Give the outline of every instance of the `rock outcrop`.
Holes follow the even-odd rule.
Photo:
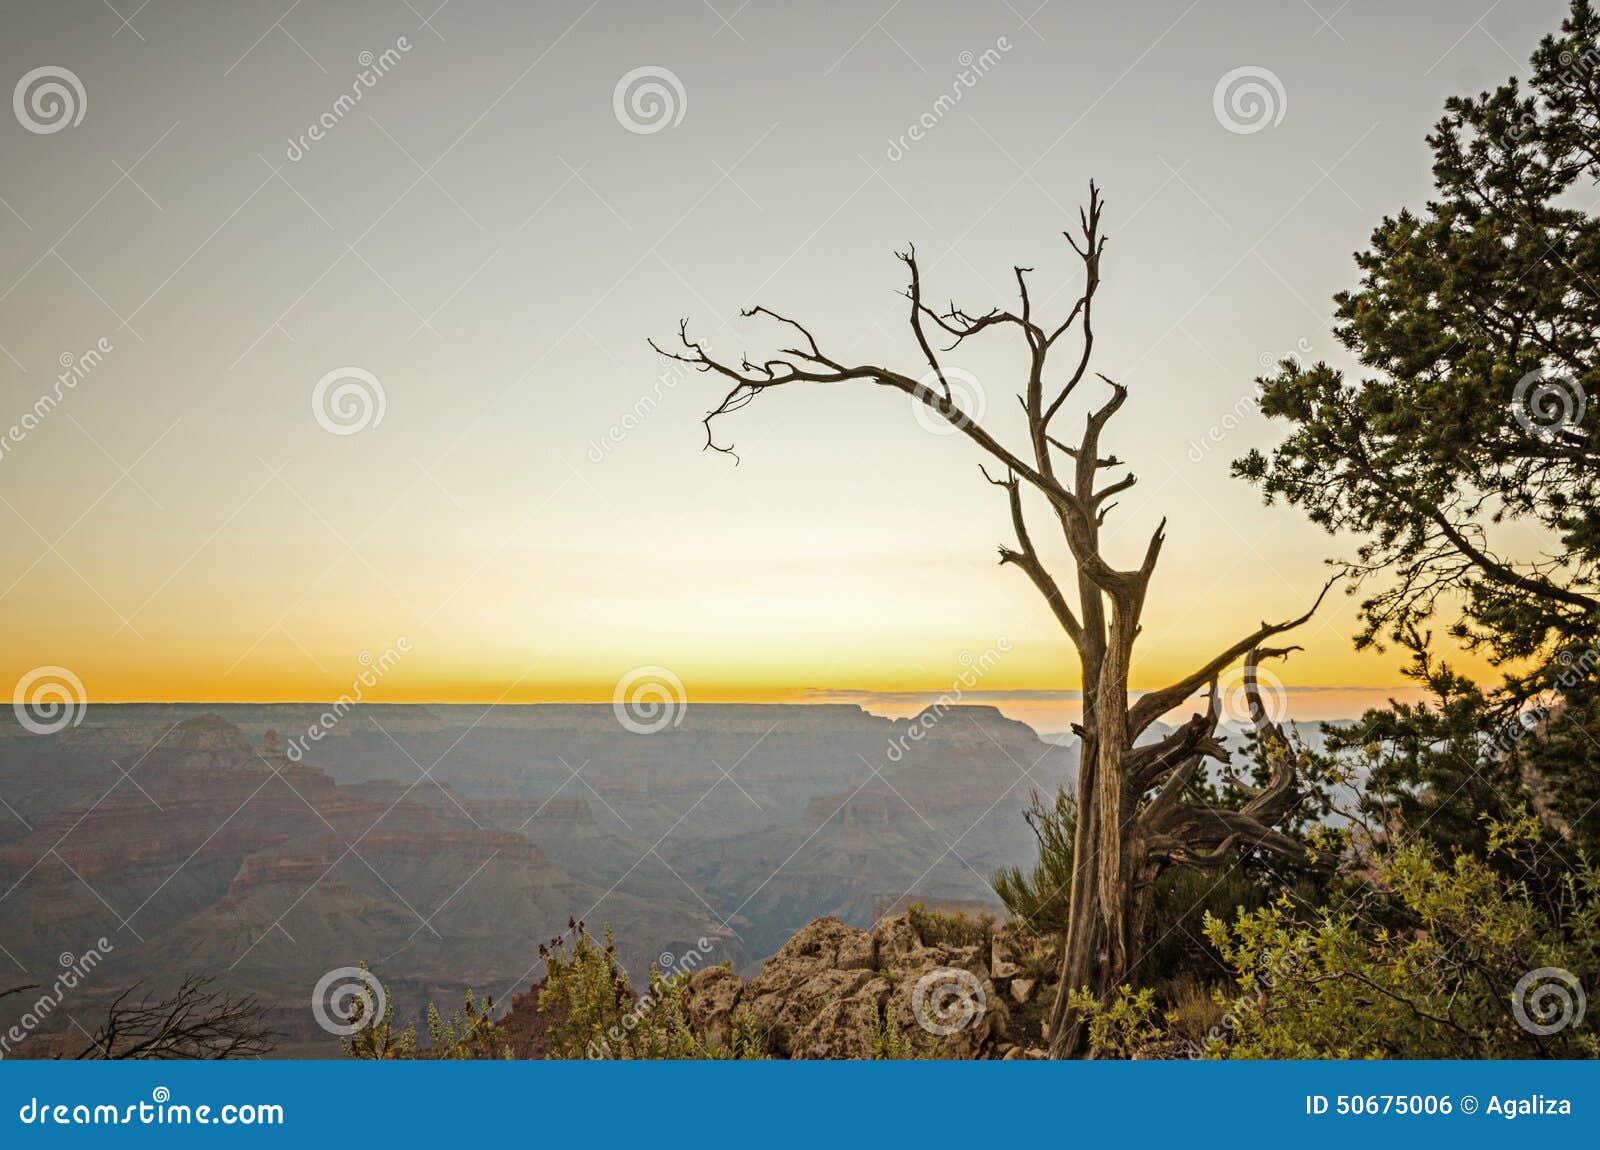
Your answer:
[[[795,935],[746,983],[725,966],[698,971],[688,983],[686,1005],[692,1027],[711,1043],[726,1043],[738,1014],[749,1013],[767,1034],[773,1054],[797,1059],[919,1057],[954,1059],[1024,1057],[1023,1034],[1012,1035],[1014,1007],[1007,1004],[1011,976],[1022,974],[1002,926],[967,944],[924,939],[909,913],[882,919],[869,933],[830,917],[815,920]],[[1028,982],[1021,1000],[1036,999]]]

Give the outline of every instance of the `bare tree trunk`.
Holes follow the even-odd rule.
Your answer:
[[[1130,839],[1131,805],[1127,800],[1127,684],[1132,638],[1114,636],[1096,670],[1094,737],[1086,730],[1080,744],[1077,823],[1071,911],[1050,1031],[1050,1047],[1053,1058],[1080,1057],[1087,1053],[1087,1030],[1068,1002],[1069,993],[1083,991],[1103,1002],[1113,993],[1137,959],[1139,939],[1131,865],[1143,860],[1142,845]]]
[[[1050,1038],[1056,1057],[1081,1056],[1089,1049],[1084,1025],[1067,1003],[1069,992],[1084,991],[1104,1003],[1138,963],[1156,878],[1167,865],[1216,866],[1247,848],[1297,855],[1301,845],[1272,828],[1297,802],[1295,760],[1280,730],[1271,739],[1272,782],[1240,806],[1213,807],[1191,791],[1203,759],[1228,760],[1218,740],[1217,677],[1243,658],[1252,715],[1264,715],[1254,691],[1254,667],[1259,658],[1287,654],[1259,649],[1263,640],[1304,623],[1311,613],[1280,624],[1267,623],[1184,678],[1129,702],[1132,655],[1146,595],[1164,539],[1164,523],[1153,532],[1139,567],[1119,569],[1101,553],[1100,530],[1117,494],[1135,485],[1134,474],[1106,479],[1124,461],[1101,453],[1101,434],[1127,397],[1127,388],[1101,375],[1112,396],[1089,412],[1076,446],[1062,442],[1051,428],[1065,402],[1086,378],[1094,342],[1092,316],[1105,240],[1099,229],[1103,202],[1091,183],[1089,202],[1068,242],[1084,266],[1084,288],[1065,318],[1052,326],[1034,318],[1026,268],[1014,268],[1021,308],[973,314],[952,305],[942,313],[924,305],[915,250],[899,255],[909,271],[910,326],[928,370],[913,375],[872,364],[847,364],[830,357],[805,325],[758,305],[742,314],[770,319],[799,337],[770,356],[727,361],[714,357],[679,324],[680,350],[660,353],[731,382],[731,389],[705,419],[707,449],[733,453],[714,439],[713,420],[742,408],[767,390],[795,383],[865,382],[899,391],[953,427],[1005,471],[1003,477],[983,476],[1006,492],[1016,544],[1000,547],[1000,563],[1021,568],[1044,599],[1079,657],[1083,698],[1074,863],[1068,926]],[[1019,399],[1027,422],[1027,447],[1013,451],[960,407],[940,357],[990,328],[1015,331],[1025,343],[1029,367]],[[1046,501],[1071,556],[1079,600],[1072,606],[1032,543],[1025,512],[1023,486]],[[1156,743],[1139,744],[1141,732],[1210,684],[1208,709]],[[1065,376],[1045,383],[1047,359],[1059,341],[1076,330],[1078,348]],[[953,340],[936,351],[925,323]]]
[[[1091,749],[1086,740],[1081,745],[1078,818],[1075,835],[1075,855],[1069,919],[1049,1033],[1051,1055],[1055,1058],[1080,1058],[1088,1049],[1086,1029],[1078,1012],[1068,1006],[1070,992],[1084,989],[1102,1001],[1114,988],[1114,974],[1111,970],[1097,875],[1092,864],[1099,831],[1092,794],[1095,765],[1089,757]]]

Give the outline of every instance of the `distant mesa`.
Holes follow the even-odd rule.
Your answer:
[[[229,752],[242,752],[249,755],[252,751],[250,741],[240,729],[214,712],[181,721],[163,743],[173,751],[218,754]]]

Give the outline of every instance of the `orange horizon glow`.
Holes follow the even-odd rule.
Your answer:
[[[946,686],[888,691],[713,686],[702,689],[686,684],[683,699],[688,706],[710,705],[858,706],[869,714],[895,719],[912,717],[936,702],[994,709],[1041,732],[1062,731],[1081,718],[1081,704],[1071,689],[953,690]],[[473,688],[367,691],[360,703],[382,705],[511,707],[553,705],[612,706],[614,684],[492,692]],[[1365,710],[1395,700],[1414,703],[1422,695],[1413,684],[1363,686],[1286,687],[1284,717],[1304,722],[1359,718]],[[87,692],[90,705],[325,705],[339,698],[338,690],[325,694],[264,693],[257,695],[223,695],[198,692],[165,696],[147,695],[96,694]],[[1200,707],[1199,696],[1175,709],[1173,714],[1185,714]]]
[[[118,46],[55,30],[102,85],[86,124],[55,136],[10,132],[1,259],[12,287],[0,312],[0,692],[41,668],[65,668],[94,702],[311,703],[345,696],[371,658],[406,636],[414,647],[363,692],[372,703],[606,703],[630,669],[661,665],[682,681],[691,704],[846,701],[894,714],[949,692],[964,664],[1005,639],[1012,647],[967,695],[1048,730],[1072,721],[1077,655],[1027,577],[995,560],[1016,539],[1006,502],[979,473],[983,450],[883,386],[778,387],[717,419],[716,437],[739,457],[706,451],[706,418],[726,386],[657,354],[682,321],[720,357],[772,355],[790,335],[748,307],[790,314],[841,360],[921,374],[926,356],[907,320],[898,248],[921,247],[927,297],[982,311],[1015,306],[1014,268],[1030,267],[1031,305],[1053,325],[1072,314],[1084,267],[1064,239],[1092,178],[1105,196],[1108,251],[1094,305],[1092,364],[1054,426],[1076,425],[1104,401],[1103,377],[1128,391],[1100,446],[1138,477],[1105,508],[1105,561],[1136,566],[1158,522],[1167,524],[1131,669],[1135,692],[1178,681],[1266,621],[1303,615],[1336,562],[1360,548],[1234,476],[1232,461],[1280,443],[1287,428],[1259,412],[1255,378],[1287,355],[1366,373],[1332,330],[1335,295],[1360,280],[1351,258],[1383,215],[1427,201],[1429,129],[1457,84],[1449,68],[1415,76],[1413,44],[1438,32],[1426,13],[1366,46],[1371,82],[1355,90],[1333,69],[1310,69],[1295,82],[1293,120],[1246,136],[1217,121],[1211,96],[1238,48],[1236,30],[1129,11],[1085,12],[1097,47],[1063,83],[1059,52],[1022,45],[959,113],[888,166],[872,159],[943,82],[893,52],[890,73],[837,53],[859,33],[782,5],[756,10],[792,84],[700,37],[677,44],[694,111],[659,137],[627,129],[593,70],[619,43],[584,34],[531,75],[518,57],[527,36],[463,21],[464,49],[410,54],[369,125],[370,103],[285,173],[258,185],[264,148],[322,111],[316,83],[278,92],[264,54],[220,85],[209,60],[239,55],[217,22],[194,28],[168,68],[135,72]],[[1305,649],[1274,668],[1297,719],[1351,717],[1390,698],[1412,699],[1403,652],[1354,649],[1359,599],[1336,591],[1288,641]],[[977,384],[972,415],[996,440],[1026,450],[1027,352],[1004,324],[939,355]],[[1456,68],[1497,69],[1535,45],[1539,26],[1501,10],[1495,35],[1437,44]],[[1044,500],[1030,490],[1026,512],[1042,562],[1071,587],[1071,556]],[[993,40],[990,14],[955,4],[921,30],[947,47]],[[1458,672],[1484,683],[1499,677],[1482,659],[1444,649]],[[451,159],[426,181],[401,152]],[[137,185],[106,162],[145,150]],[[361,399],[346,413],[323,402],[356,381]],[[1512,535],[1493,549],[1535,555],[1543,541]],[[1141,100],[1103,99],[1137,69]],[[209,93],[204,117],[189,112],[195,84]],[[1075,335],[1050,370],[1071,370]]]
[[[541,621],[518,637],[484,624],[475,602],[444,626],[407,637],[405,612],[372,610],[290,630],[263,614],[219,611],[197,620],[184,608],[138,621],[143,634],[105,637],[75,615],[69,628],[58,615],[22,629],[37,632],[0,655],[0,674],[14,683],[37,665],[68,667],[89,703],[320,704],[348,696],[373,704],[462,705],[611,704],[619,680],[640,667],[665,667],[691,704],[856,703],[871,713],[904,718],[940,698],[992,707],[1041,731],[1063,730],[1079,718],[1077,657],[1031,590],[985,566],[970,569],[944,573],[946,595],[972,601],[972,619],[925,621],[927,607],[895,595],[873,577],[813,598],[797,585],[784,613],[732,606],[663,621],[638,608],[588,616],[526,599],[519,607]],[[1416,701],[1419,692],[1400,677],[1398,654],[1353,650],[1354,602],[1343,600],[1295,636],[1307,649],[1266,668],[1281,684],[1289,718],[1307,721],[1354,718],[1393,699]],[[1135,692],[1156,689],[1185,676],[1249,627],[1243,612],[1204,612],[1211,590],[1168,578],[1169,596],[1149,604],[1150,634],[1136,650],[1131,685]],[[1274,616],[1286,615],[1294,599],[1281,590],[1271,595]]]

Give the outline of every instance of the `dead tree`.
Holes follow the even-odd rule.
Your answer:
[[[214,1060],[262,1057],[275,1049],[277,1036],[264,1022],[264,1009],[252,994],[237,998],[211,988],[211,979],[189,974],[171,995],[138,994],[138,983],[121,992],[108,1008],[106,1018],[74,1058],[82,1060]]]
[[[1120,459],[1101,448],[1105,429],[1127,399],[1127,388],[1097,372],[1110,396],[1089,407],[1075,444],[1056,432],[1058,418],[1088,377],[1094,344],[1093,314],[1106,239],[1101,231],[1102,199],[1093,184],[1076,233],[1064,233],[1083,267],[1083,287],[1065,317],[1052,325],[1034,314],[1026,267],[1015,267],[1018,308],[973,314],[952,304],[942,312],[925,304],[916,252],[897,253],[909,272],[908,323],[925,366],[904,373],[881,365],[842,362],[824,351],[807,326],[760,305],[741,313],[770,320],[798,337],[765,358],[722,361],[690,336],[686,319],[679,326],[680,349],[657,352],[728,381],[729,390],[704,419],[707,449],[733,454],[715,438],[714,422],[771,389],[793,384],[869,383],[902,392],[957,429],[1003,472],[985,477],[1004,493],[1016,542],[999,548],[1000,564],[1018,567],[1042,596],[1079,655],[1083,698],[1074,871],[1060,985],[1051,1030],[1053,1056],[1083,1056],[1088,1030],[1068,1007],[1066,988],[1086,989],[1104,1002],[1137,963],[1156,877],[1168,866],[1218,867],[1250,850],[1301,857],[1301,844],[1275,827],[1299,801],[1296,760],[1280,730],[1263,736],[1272,778],[1238,805],[1207,804],[1194,786],[1206,759],[1229,761],[1220,736],[1217,679],[1242,661],[1252,711],[1262,706],[1254,679],[1260,659],[1286,653],[1262,648],[1266,641],[1307,621],[1320,601],[1296,619],[1262,625],[1175,682],[1132,698],[1128,678],[1145,599],[1163,545],[1165,520],[1156,528],[1135,567],[1119,567],[1102,552],[1101,532],[1116,496],[1137,482]],[[1028,365],[1019,400],[1026,422],[1026,443],[1009,447],[961,408],[943,359],[975,335],[1006,332],[1023,341]],[[1064,587],[1042,561],[1027,523],[1025,489],[1041,497],[1072,558],[1071,582]],[[1157,742],[1136,742],[1153,723],[1210,684],[1208,707]],[[1065,370],[1057,371],[1050,356],[1064,348]]]

